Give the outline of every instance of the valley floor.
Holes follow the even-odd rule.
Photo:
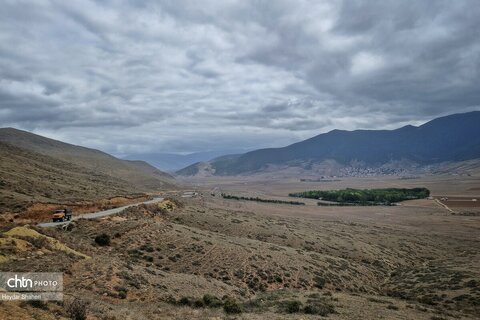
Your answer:
[[[432,177],[423,180],[373,179],[353,179],[349,181],[308,183],[291,181],[223,180],[197,182],[199,195],[183,199],[179,193],[159,204],[142,205],[100,220],[78,220],[68,229],[38,229],[39,236],[24,230],[24,236],[3,234],[0,241],[5,257],[0,263],[0,271],[59,271],[65,274],[65,301],[61,303],[36,304],[0,302],[0,318],[47,319],[71,318],[72,300],[82,301],[90,319],[300,319],[317,319],[319,315],[334,319],[479,319],[480,310],[480,215],[454,215],[434,200],[409,201],[390,207],[318,207],[314,200],[307,200],[304,206],[221,199],[220,192],[227,191],[231,194],[289,200],[286,194],[315,188],[425,186],[431,189],[435,196],[450,195],[474,197],[478,180]],[[101,233],[107,233],[112,240],[109,246],[99,246],[93,239]],[[53,238],[75,252],[61,250],[51,244]]]

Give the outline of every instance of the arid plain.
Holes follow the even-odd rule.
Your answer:
[[[251,178],[205,178],[189,182],[185,190],[163,194],[168,199],[160,203],[130,208],[121,213],[98,220],[77,220],[69,229],[25,227],[6,232],[1,240],[5,242],[11,241],[9,258],[0,265],[0,270],[56,271],[65,272],[65,301],[61,303],[35,304],[2,304],[3,316],[21,316],[25,318],[69,318],[78,300],[90,319],[213,319],[218,318],[257,319],[313,319],[321,316],[336,319],[477,319],[480,313],[480,208],[470,200],[479,197],[480,179],[475,175],[429,175],[407,179],[390,176],[382,177],[344,178],[313,182],[294,180]],[[301,199],[305,206],[222,199],[221,193],[291,201],[287,193],[315,189],[406,187],[424,186],[431,190],[433,198],[401,202],[397,206],[319,207],[314,200]],[[107,233],[112,240],[108,246],[101,246],[93,240],[100,233]],[[198,193],[192,196],[184,193],[187,188]],[[471,201],[463,207],[463,201],[455,201],[455,197]],[[449,207],[449,201],[453,201],[456,207]]]

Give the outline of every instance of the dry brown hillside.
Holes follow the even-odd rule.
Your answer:
[[[81,220],[73,222],[67,229],[19,227],[6,231],[1,239],[0,271],[56,271],[64,273],[65,299],[62,303],[49,302],[41,305],[25,303],[4,303],[0,308],[8,318],[45,318],[54,314],[60,319],[75,319],[69,312],[72,301],[81,301],[89,319],[322,319],[341,320],[350,319],[469,320],[478,319],[480,293],[478,263],[480,251],[475,235],[478,228],[478,218],[448,215],[431,200],[410,201],[403,206],[381,207],[319,208],[315,206],[294,206],[278,204],[265,204],[221,199],[206,192],[196,197],[166,200],[161,203],[132,207],[117,215],[97,220]],[[104,242],[95,240],[101,234],[110,241]]]
[[[12,211],[16,212],[20,211],[31,202],[40,202],[86,200],[143,192],[164,190],[173,186],[173,178],[167,174],[141,161],[129,161],[121,160],[100,151],[64,143],[15,129],[0,129],[0,193],[1,197],[0,206],[0,212]]]
[[[170,175],[159,170],[142,161],[135,161],[121,160],[101,151],[80,146],[73,145],[44,137],[20,130],[12,128],[2,128],[0,131],[0,141],[17,147],[26,150],[31,151],[45,155],[90,169],[100,173],[104,173],[127,181],[134,184],[139,187],[161,187],[168,183],[171,183],[172,178]]]

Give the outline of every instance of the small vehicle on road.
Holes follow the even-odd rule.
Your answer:
[[[72,210],[67,208],[63,208],[65,209],[60,209],[56,210],[53,214],[52,219],[53,222],[57,222],[70,221],[72,218]]]

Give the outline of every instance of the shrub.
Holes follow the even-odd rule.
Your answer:
[[[206,306],[214,308],[221,307],[223,304],[223,302],[218,298],[212,295],[207,294],[203,296],[203,301]]]
[[[227,298],[224,302],[223,308],[224,310],[227,314],[238,314],[242,312],[241,306],[239,305],[235,299],[231,298]]]
[[[49,241],[44,237],[37,237],[39,238],[31,237],[19,237],[29,242],[35,247],[39,249],[45,248],[49,248]]]
[[[325,285],[326,281],[325,279],[319,276],[316,276],[314,279],[315,283],[315,287],[320,288],[318,289],[323,289]]]
[[[153,252],[154,250],[154,249],[151,244],[142,244],[144,245],[140,246],[140,250],[142,250],[148,252]]]
[[[196,308],[201,308],[205,307],[204,301],[200,299],[196,299],[193,303],[193,306]]]
[[[67,312],[71,319],[74,320],[86,320],[87,318],[87,303],[81,300],[75,299],[69,304],[67,308]]]
[[[110,245],[110,236],[104,233],[100,234],[95,237],[95,243],[96,243],[101,246],[106,246]]]
[[[423,296],[418,298],[418,301],[421,303],[431,305],[435,305],[437,304],[432,297],[433,296],[425,295]]]
[[[25,303],[35,308],[43,309],[44,310],[48,310],[48,306],[46,302],[45,301],[37,300],[29,300]]]
[[[304,308],[304,312],[307,314],[326,316],[330,314],[335,312],[335,308],[332,304],[316,302],[314,303],[310,303]]]
[[[183,305],[190,306],[192,303],[190,298],[186,297],[182,297],[178,302],[178,304]]]
[[[295,313],[299,312],[302,306],[302,304],[300,301],[296,300],[291,300],[293,301],[289,301],[285,302],[285,308],[286,312],[291,313]]]
[[[478,284],[476,280],[471,280],[467,282],[466,281],[465,286],[470,288],[474,288],[478,286]]]
[[[117,290],[117,294],[120,299],[125,299],[127,296],[128,289],[122,286],[116,286],[115,289]]]

